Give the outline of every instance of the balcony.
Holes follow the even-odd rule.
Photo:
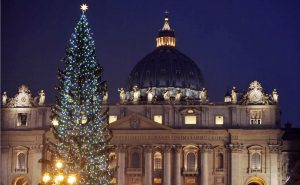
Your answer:
[[[183,169],[182,173],[184,177],[185,176],[197,176],[199,172],[198,173],[198,169]]]
[[[126,170],[126,174],[129,175],[142,175],[142,168],[127,168]]]
[[[24,168],[16,168],[15,171],[17,173],[26,173],[26,169]]]

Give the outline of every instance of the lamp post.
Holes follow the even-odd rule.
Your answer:
[[[55,175],[54,173],[52,177],[47,171],[44,175],[43,174],[42,180],[44,184],[44,185],[48,185],[52,184],[57,185],[63,185],[68,184],[73,185],[75,184],[77,179],[75,174],[66,174],[64,175],[61,171],[61,170],[63,167],[63,162],[61,160],[57,160],[55,164],[55,169],[56,167]],[[68,178],[65,178],[66,177]]]

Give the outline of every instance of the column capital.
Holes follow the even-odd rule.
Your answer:
[[[172,148],[172,145],[163,145],[163,147],[162,147],[164,152],[166,153],[170,153]]]
[[[125,153],[126,149],[126,145],[117,145],[116,150],[118,153]]]
[[[174,148],[176,153],[180,153],[182,150],[182,145],[174,145]]]
[[[269,144],[268,146],[269,148],[269,152],[272,153],[279,153],[281,151],[282,147],[281,145],[275,144]]]
[[[200,150],[200,152],[210,152],[212,149],[213,148],[211,144],[199,144],[198,147]]]
[[[147,153],[151,153],[153,149],[153,146],[151,145],[143,145],[144,151]]]
[[[227,145],[226,144],[226,148],[231,149],[229,150],[233,153],[242,152],[244,149],[245,148],[243,144],[239,143],[231,143]]]

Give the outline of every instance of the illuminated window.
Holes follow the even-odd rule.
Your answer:
[[[186,115],[185,118],[184,122],[185,120],[185,124],[196,124],[196,120],[197,120],[195,115]]]
[[[154,118],[153,118],[155,122],[160,123],[158,124],[162,124],[162,115],[154,115]]]
[[[224,124],[224,117],[222,116],[215,116],[215,124],[220,125]]]
[[[109,117],[108,122],[111,123],[117,121],[117,116],[115,115],[109,115]]]
[[[258,153],[254,153],[253,155],[252,153],[251,162],[251,166],[252,170],[260,170],[261,168],[261,155]]]
[[[161,170],[162,168],[162,154],[159,152],[155,152],[154,157],[154,171]]]
[[[160,178],[154,178],[154,183],[157,184],[161,184],[162,183],[162,179]]]
[[[252,110],[250,113],[250,122],[251,126],[252,124],[256,125],[254,124],[258,125],[262,124],[262,112],[258,110]]]
[[[18,113],[18,119],[17,126],[22,126],[20,127],[24,126],[27,126],[27,113]]]

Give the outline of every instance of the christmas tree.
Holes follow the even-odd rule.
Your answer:
[[[110,152],[108,145],[111,135],[107,122],[107,112],[102,105],[103,90],[106,84],[101,79],[102,73],[102,69],[96,61],[95,46],[90,27],[89,27],[85,13],[87,9],[87,5],[81,5],[82,12],[83,12],[75,28],[75,32],[71,35],[69,46],[66,50],[66,54],[63,59],[64,69],[58,71],[58,75],[59,83],[57,87],[56,103],[52,110],[52,118],[58,122],[58,126],[53,126],[53,131],[57,141],[56,147],[57,151],[57,158],[65,162],[64,173],[68,174],[75,173],[78,179],[78,184],[85,185],[105,185],[110,183],[111,173],[108,166],[109,162],[108,156]]]

